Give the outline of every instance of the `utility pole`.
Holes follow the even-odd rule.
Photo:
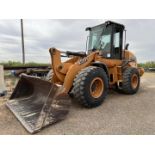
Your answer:
[[[20,20],[21,24],[21,35],[22,49],[22,61],[24,65],[25,63],[25,52],[24,41],[24,37],[23,24],[23,19]]]

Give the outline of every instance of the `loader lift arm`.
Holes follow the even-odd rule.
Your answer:
[[[95,58],[95,55],[99,52],[93,52],[89,55],[86,57],[77,56],[72,58],[67,61],[63,63],[62,64],[61,59],[60,54],[61,56],[61,51],[58,50],[54,48],[50,48],[49,51],[51,55],[52,65],[52,66],[54,73],[54,77],[53,77],[55,81],[53,81],[63,85],[63,89],[65,90],[65,93],[68,93],[72,87],[73,81],[78,72],[86,67],[91,65]],[[82,55],[83,56],[83,53]]]

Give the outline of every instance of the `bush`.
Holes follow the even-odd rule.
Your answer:
[[[0,65],[3,65],[5,67],[15,67],[22,66],[20,67],[24,66],[28,66],[26,67],[33,66],[31,67],[40,66],[48,66],[51,64],[42,63],[30,62],[23,64],[21,62],[17,61],[9,61],[7,62],[1,62]]]
[[[6,62],[1,62],[0,65],[3,65],[5,67],[9,67],[7,66],[12,67],[25,66],[29,67],[30,66],[34,67],[37,66],[48,66],[51,64],[43,63],[29,62],[23,65],[21,62],[17,61],[10,61]],[[138,67],[142,67],[147,69],[148,68],[155,68],[155,61],[148,61],[150,62],[140,63],[139,62]]]
[[[147,68],[145,69],[150,68],[155,68],[155,61],[148,61],[150,62],[143,63],[139,63],[138,66],[140,67]]]

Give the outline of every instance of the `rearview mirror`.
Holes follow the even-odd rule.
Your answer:
[[[125,46],[125,50],[128,50],[129,44],[128,42]]]

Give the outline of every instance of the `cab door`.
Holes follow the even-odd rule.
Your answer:
[[[113,31],[113,36],[112,41],[113,39],[112,44],[112,59],[122,59],[122,48],[123,44],[122,46],[123,42],[123,31],[122,27],[115,25],[114,24]]]

